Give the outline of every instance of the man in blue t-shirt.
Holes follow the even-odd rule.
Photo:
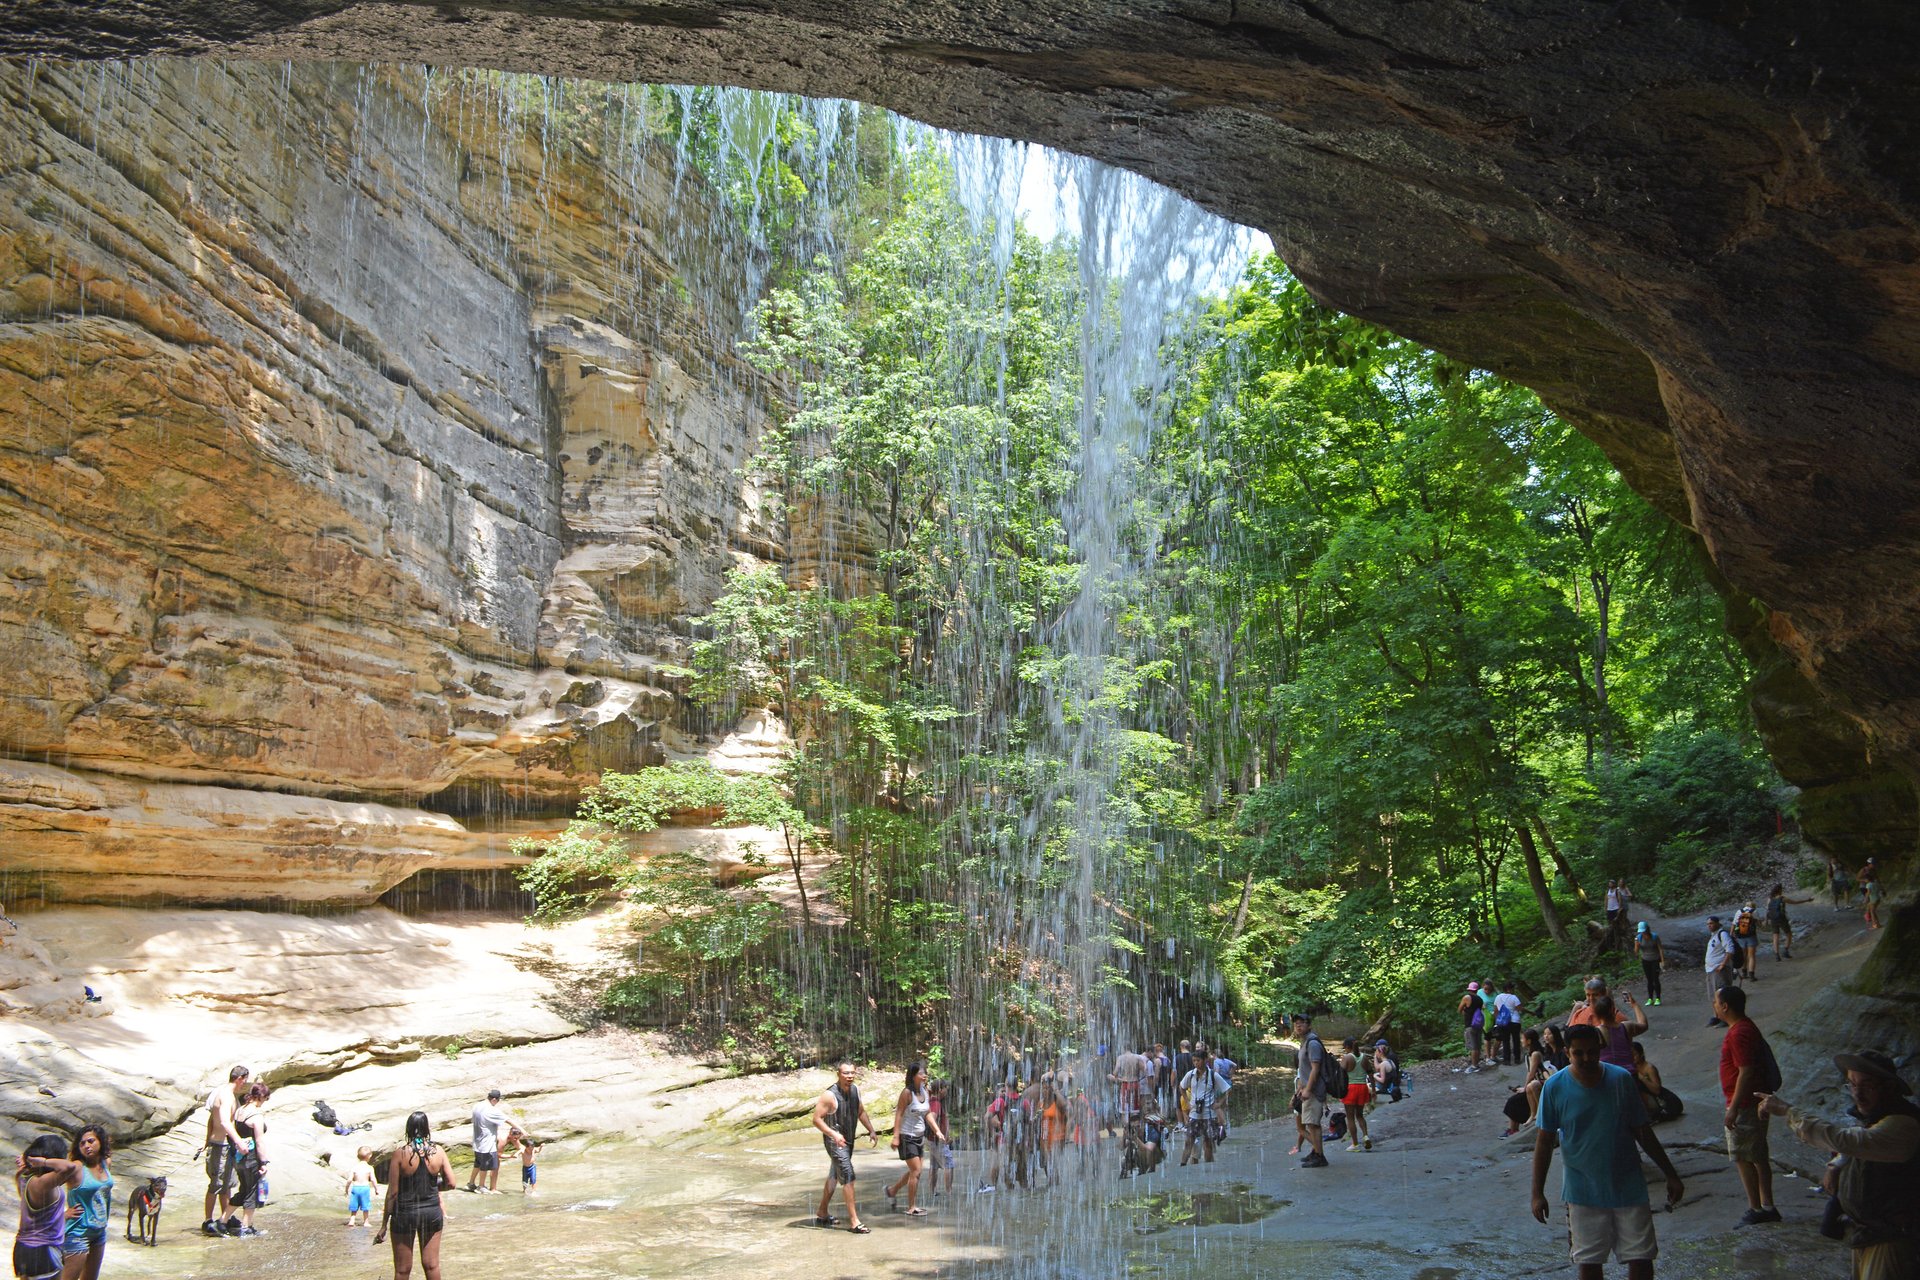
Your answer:
[[[1634,1148],[1636,1140],[1667,1178],[1667,1206],[1680,1202],[1684,1185],[1650,1126],[1633,1073],[1599,1060],[1604,1041],[1597,1026],[1577,1025],[1569,1028],[1566,1037],[1570,1068],[1549,1078],[1540,1093],[1532,1174],[1532,1212],[1537,1221],[1546,1222],[1549,1210],[1544,1188],[1556,1145],[1564,1151],[1562,1199],[1566,1206],[1572,1257],[1581,1280],[1598,1280],[1609,1254],[1626,1264],[1629,1280],[1651,1280],[1657,1249],[1646,1182]]]

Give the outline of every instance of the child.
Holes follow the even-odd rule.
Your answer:
[[[516,1131],[510,1136],[519,1141],[522,1175],[523,1195],[530,1196],[536,1194],[538,1173],[537,1160],[542,1145],[533,1141],[530,1137]]]
[[[348,1197],[347,1210],[347,1226],[367,1226],[373,1194],[379,1185],[377,1175],[372,1165],[373,1152],[370,1147],[363,1146],[357,1149],[355,1164],[346,1176]]]

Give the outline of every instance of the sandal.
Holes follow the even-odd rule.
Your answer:
[[[837,1225],[838,1221],[837,1217],[830,1216],[822,1217],[816,1216],[814,1220],[814,1225],[818,1227],[829,1227]]]
[[[927,1216],[928,1212],[925,1208],[916,1206],[905,1211],[906,1216]]]
[[[863,1223],[850,1226],[846,1229],[851,1233],[856,1234],[870,1234],[872,1229]]]

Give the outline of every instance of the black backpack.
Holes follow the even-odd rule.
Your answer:
[[[335,1127],[339,1122],[337,1114],[329,1104],[322,1100],[316,1101],[311,1118],[318,1124],[331,1129]]]
[[[1758,1077],[1753,1087],[1755,1092],[1772,1095],[1777,1092],[1783,1084],[1783,1078],[1780,1067],[1770,1046],[1764,1037],[1759,1037],[1760,1049],[1760,1061],[1758,1065]]]
[[[1323,1059],[1322,1076],[1325,1082],[1326,1096],[1330,1098],[1344,1097],[1349,1085],[1347,1071],[1339,1057],[1327,1050],[1322,1042]],[[1316,1035],[1312,1039],[1319,1040]]]

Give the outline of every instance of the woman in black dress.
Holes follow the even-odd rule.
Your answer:
[[[407,1280],[417,1246],[426,1280],[440,1280],[439,1253],[444,1224],[443,1193],[454,1185],[446,1154],[430,1140],[431,1128],[427,1114],[417,1111],[408,1117],[405,1129],[407,1142],[390,1157],[383,1221],[373,1241],[377,1244],[386,1237],[390,1225],[393,1232],[392,1248],[395,1280]]]

